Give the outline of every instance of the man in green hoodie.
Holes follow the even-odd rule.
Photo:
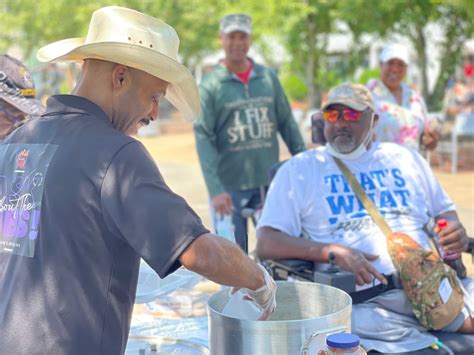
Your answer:
[[[256,63],[247,56],[251,41],[251,18],[244,14],[231,14],[222,18],[220,25],[220,40],[226,56],[203,80],[200,87],[202,113],[194,125],[194,129],[198,154],[214,212],[214,222],[219,218],[232,215],[236,242],[247,252],[247,219],[242,216],[242,208],[256,208],[262,201],[262,196],[268,184],[268,170],[279,161],[279,151],[277,133],[279,132],[293,155],[305,150],[304,143],[288,102],[276,74],[270,69]]]

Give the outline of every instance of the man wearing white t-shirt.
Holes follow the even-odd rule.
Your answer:
[[[373,131],[377,121],[371,94],[364,86],[355,84],[343,84],[329,92],[328,101],[322,108],[322,114],[325,120],[324,134],[328,144],[299,154],[284,164],[279,170],[270,187],[258,228],[257,254],[262,259],[300,259],[327,264],[330,251],[336,255],[335,262],[341,269],[355,273],[358,291],[373,287],[374,283],[387,283],[387,277],[396,271],[387,250],[385,236],[373,221],[352,190],[332,157],[338,157],[345,163],[380,211],[393,231],[407,233],[423,247],[430,250],[428,238],[423,229],[430,218],[444,218],[448,220],[448,227],[439,232],[444,251],[463,252],[468,249],[468,239],[464,228],[459,220],[453,204],[434,177],[426,161],[416,151],[391,143],[373,143]],[[420,349],[432,344],[437,340],[417,322],[401,289],[392,289],[353,307],[352,320],[352,330],[362,338],[362,344],[369,348],[384,352],[391,352],[395,349],[409,351]],[[474,329],[472,297],[467,296],[474,288],[473,279],[464,279],[463,284],[471,291],[466,291],[465,306],[461,314],[443,330],[452,332],[473,333]],[[310,239],[298,238],[304,231]]]

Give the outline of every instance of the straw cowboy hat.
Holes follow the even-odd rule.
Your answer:
[[[67,39],[52,43],[38,50],[37,59],[42,62],[76,61],[86,59],[98,59],[121,64],[141,70],[170,83],[167,90],[166,97],[173,105],[186,115],[196,117],[200,111],[200,104],[197,86],[195,81],[188,69],[177,61],[179,42],[178,35],[172,27],[160,20],[131,9],[114,6],[99,9],[93,13],[86,38],[77,38]]]

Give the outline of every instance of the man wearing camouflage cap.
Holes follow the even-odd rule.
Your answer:
[[[28,69],[18,60],[8,55],[4,54],[0,56],[0,140],[26,121],[27,116],[38,116],[43,113],[44,108],[40,102],[35,99],[36,92],[34,84]]]
[[[241,211],[245,208],[255,209],[260,203],[268,182],[268,173],[271,167],[278,162],[279,154],[277,135],[279,132],[293,155],[304,150],[305,146],[287,99],[276,75],[272,70],[256,63],[247,56],[251,41],[251,18],[244,14],[231,14],[222,18],[220,25],[220,41],[225,53],[224,61],[217,65],[203,80],[200,86],[202,112],[194,126],[197,148],[212,207],[219,217],[232,215],[236,240],[243,250],[247,250],[247,219],[243,217]]]
[[[374,131],[378,118],[374,111],[373,99],[367,88],[358,84],[344,84],[335,88],[329,93],[327,102],[323,105],[321,114],[324,119],[324,134],[328,144],[300,154],[285,163],[279,170],[271,185],[257,229],[257,254],[260,259],[301,259],[319,263],[328,263],[330,253],[334,253],[336,265],[342,269],[354,273],[356,280],[356,292],[350,294],[353,300],[352,331],[361,337],[362,343],[367,350],[374,349],[383,353],[390,353],[394,350],[409,352],[426,347],[436,342],[436,338],[418,323],[410,308],[402,290],[394,288],[397,283],[393,276],[396,270],[387,251],[386,238],[371,218],[352,190],[343,174],[336,164],[334,157],[339,158],[349,169],[378,208],[393,231],[407,233],[425,249],[431,250],[424,227],[430,217],[447,219],[449,227],[439,232],[444,251],[463,252],[469,247],[466,232],[459,220],[454,205],[436,180],[427,162],[415,151],[393,143],[374,143]],[[474,290],[473,278],[466,278],[462,281],[466,289],[464,310],[443,331],[472,333],[474,329],[472,315],[473,307],[468,295]],[[309,238],[298,238],[304,232]]]

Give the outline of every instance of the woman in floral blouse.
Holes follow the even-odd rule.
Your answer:
[[[381,67],[381,79],[369,82],[367,86],[374,96],[375,108],[379,116],[379,121],[376,130],[376,139],[380,141],[402,144],[418,150],[422,147],[432,151],[436,146],[439,136],[436,130],[430,125],[426,107],[422,96],[403,82],[405,78],[409,61],[408,50],[404,46],[397,44],[390,44],[385,47],[380,55]]]

